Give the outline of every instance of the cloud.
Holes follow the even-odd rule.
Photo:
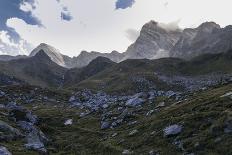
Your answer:
[[[165,24],[167,23],[158,23],[158,27],[159,26],[169,31],[174,31],[180,29],[179,25],[177,24],[179,24],[181,20],[177,20],[172,22]]]
[[[67,7],[63,7],[63,9],[61,13],[61,18],[62,20],[71,21],[73,18],[70,12],[69,12]]]
[[[136,41],[137,38],[139,37],[140,33],[138,30],[132,29],[127,29],[126,32],[126,37],[133,42]]]
[[[0,31],[0,54],[9,55],[26,55],[30,54],[28,52],[32,50],[33,47],[26,41],[21,39],[17,42],[13,42],[15,41],[9,36],[7,31]]]
[[[117,0],[116,3],[116,9],[125,9],[131,7],[132,7],[132,6],[135,2],[135,0]]]

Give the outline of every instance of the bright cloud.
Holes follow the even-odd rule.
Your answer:
[[[18,42],[14,42],[14,40],[9,36],[7,31],[0,31],[0,54],[7,55],[26,55],[30,54],[27,52],[33,49],[32,48],[28,42],[24,40],[20,39]]]

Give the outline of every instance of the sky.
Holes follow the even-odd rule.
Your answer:
[[[181,28],[192,27],[196,27],[202,23],[208,21],[213,21],[219,24],[223,27],[227,25],[232,25],[231,10],[232,0],[0,0],[0,54],[19,55],[23,54],[28,55],[32,49],[42,43],[46,43],[60,50],[60,53],[71,56],[77,56],[83,50],[89,51],[108,52],[115,50],[123,52],[136,40],[143,25],[151,20],[166,24],[179,26]]]

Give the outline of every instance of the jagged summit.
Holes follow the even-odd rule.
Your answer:
[[[64,56],[55,48],[45,43],[42,43],[34,49],[31,53],[30,56],[34,56],[39,52],[42,50],[45,51],[43,52],[47,54],[46,55],[50,57],[52,61],[53,61],[59,65],[64,67],[68,67],[66,65],[65,59],[64,61]]]

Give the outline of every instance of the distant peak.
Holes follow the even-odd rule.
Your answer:
[[[207,22],[203,23],[197,28],[203,30],[208,30],[206,29],[210,30],[215,29],[220,29],[220,25],[214,22]]]

